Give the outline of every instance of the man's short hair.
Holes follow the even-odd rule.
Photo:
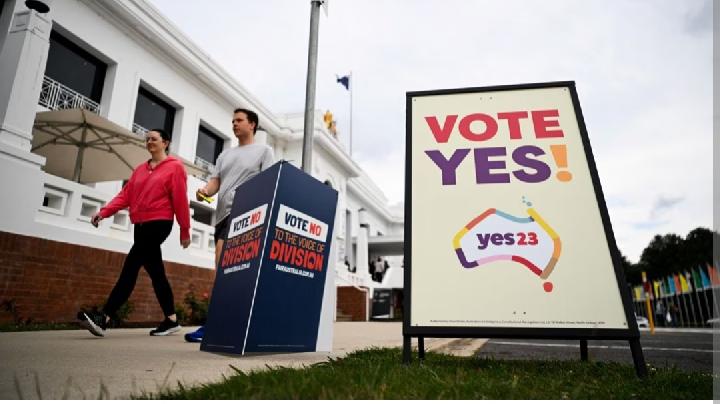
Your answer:
[[[246,114],[248,121],[254,123],[255,125],[253,134],[255,134],[259,126],[259,118],[256,112],[253,111],[248,109],[242,108],[236,108],[233,113],[235,114],[236,113],[241,112]]]

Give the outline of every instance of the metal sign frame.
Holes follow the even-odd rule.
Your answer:
[[[581,359],[587,359],[587,340],[629,340],[637,374],[642,377],[648,374],[639,340],[640,335],[632,307],[630,292],[626,285],[620,252],[616,247],[616,243],[588,136],[574,81],[555,82],[437,90],[406,92],[406,142],[405,165],[405,191],[404,254],[405,260],[404,283],[405,292],[404,299],[405,314],[403,321],[403,361],[409,364],[411,357],[411,338],[417,337],[420,359],[424,356],[424,337],[443,338],[453,338],[457,337],[543,339],[580,339]],[[428,96],[520,90],[553,88],[564,87],[569,90],[598,206],[626,318],[629,327],[618,329],[570,328],[473,327],[427,326],[412,326],[411,319],[413,313],[412,274],[412,227],[413,223],[412,200],[412,157],[413,135],[412,130],[413,98]]]

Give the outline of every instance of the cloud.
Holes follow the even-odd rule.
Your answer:
[[[685,21],[687,32],[694,34],[705,34],[712,31],[713,27],[713,5],[712,0],[702,0],[699,5],[694,10],[690,10],[686,15]],[[697,4],[693,4],[694,7]]]
[[[675,207],[683,202],[685,198],[681,197],[671,198],[659,196],[655,201],[653,206],[646,220],[641,222],[634,223],[634,227],[639,230],[648,230],[652,231],[670,223],[672,221],[667,216],[671,211]]]
[[[661,218],[661,216],[670,210],[675,206],[681,203],[685,199],[681,197],[670,198],[661,196],[657,198],[657,199],[650,213],[649,218],[650,221],[655,221]]]
[[[382,154],[381,157],[375,157],[370,154],[364,154],[356,157],[356,160],[362,168],[374,181],[378,185],[385,195],[388,201],[389,205],[396,205],[404,200],[404,150],[394,150],[388,154]]]
[[[712,226],[712,84],[713,77],[712,0],[648,0],[607,2],[602,0],[504,1],[464,0],[370,0],[330,2],[329,15],[320,17],[316,108],[334,112],[342,140],[347,143],[350,133],[350,93],[335,82],[335,74],[353,73],[352,112],[353,154],[391,201],[403,200],[405,124],[405,92],[409,91],[563,80],[575,80],[618,247],[633,261],[656,233],[671,232],[683,234],[698,226]],[[267,0],[240,7],[235,0],[214,0],[211,6],[190,1],[150,0],[273,112],[281,113],[303,111],[309,22],[309,1]]]

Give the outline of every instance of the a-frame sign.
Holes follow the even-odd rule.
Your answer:
[[[410,339],[416,336],[423,356],[423,337],[481,337],[571,339],[580,340],[581,355],[587,359],[587,340],[628,340],[638,376],[647,373],[630,298],[587,133],[574,82],[555,82],[521,85],[408,92],[406,102],[405,277],[404,361],[410,362]]]

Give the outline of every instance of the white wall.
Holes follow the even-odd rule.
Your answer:
[[[237,82],[217,80],[229,80],[210,65],[178,59],[179,55],[193,53],[185,49],[178,49],[186,39],[178,37],[167,41],[166,47],[156,45],[166,37],[149,39],[144,36],[143,22],[160,21],[130,5],[128,13],[137,13],[138,25],[126,26],[127,14],[120,18],[118,3],[95,2],[90,0],[62,0],[53,2],[51,14],[56,30],[108,64],[101,103],[101,115],[126,128],[132,128],[138,89],[140,85],[177,107],[171,151],[190,161],[194,161],[198,129],[201,122],[226,140],[226,148],[238,144],[231,130],[232,109],[239,107],[254,109],[261,113],[260,127],[273,129],[258,132],[257,142],[271,144],[277,159],[287,160],[299,167],[302,159],[302,114],[274,117],[263,105],[233,105],[232,100],[254,100],[251,94],[239,93],[242,89]],[[93,229],[77,214],[83,203],[82,194],[107,202],[120,188],[120,182],[100,184],[93,188],[61,181],[38,170],[43,163],[41,158],[30,154],[24,157],[17,151],[5,153],[0,150],[2,184],[20,183],[14,188],[34,197],[19,206],[17,201],[7,199],[1,203],[7,210],[24,214],[3,215],[3,230],[120,251],[130,247],[129,233],[105,225],[98,231]],[[358,209],[366,209],[372,237],[379,231],[387,235],[402,231],[401,224],[388,211],[385,198],[376,186],[344,152],[342,146],[323,129],[322,111],[316,111],[313,174],[319,181],[329,180],[340,194],[335,225],[334,256],[340,260],[345,256],[346,210],[350,210],[352,215],[351,237],[358,235]],[[166,242],[168,259],[212,269],[212,255],[206,244],[212,235],[212,228],[194,223],[193,237],[200,237],[198,247],[186,252]],[[73,195],[68,201],[72,211],[62,218],[40,209],[43,200],[36,195],[44,195],[48,184],[63,189]],[[195,189],[203,185],[200,180],[190,176],[187,192],[192,199]],[[352,187],[350,181],[361,183],[359,190]],[[174,28],[162,34],[173,36]],[[177,224],[170,239],[177,236]],[[1,20],[3,24],[7,17],[4,12]]]
[[[171,151],[189,160],[194,161],[198,128],[201,121],[234,146],[237,142],[231,131],[232,112],[236,105],[231,105],[221,96],[208,90],[207,85],[160,50],[151,45],[133,30],[122,26],[118,22],[99,15],[78,0],[65,0],[53,3],[53,18],[59,32],[67,34],[82,46],[110,64],[103,94],[101,115],[127,128],[132,128],[138,89],[141,84],[155,94],[177,107]]]

